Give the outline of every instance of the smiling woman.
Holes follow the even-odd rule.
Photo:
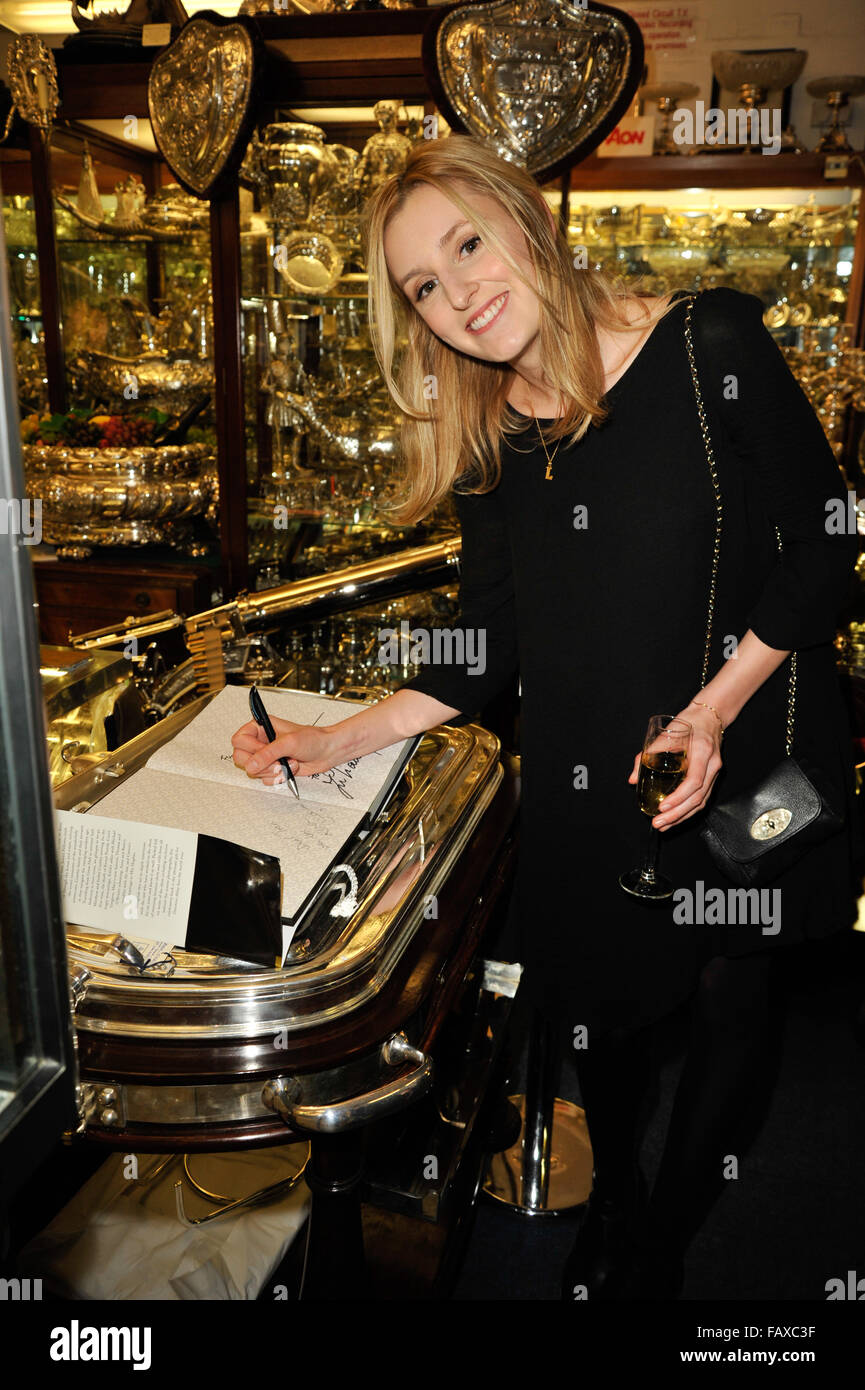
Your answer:
[[[515,1014],[535,1008],[576,1065],[595,1163],[589,1210],[563,1274],[563,1299],[674,1298],[682,1285],[684,1252],[725,1185],[725,1156],[741,1153],[749,1117],[768,1102],[777,1032],[770,1010],[770,964],[781,949],[848,928],[856,918],[852,738],[835,671],[834,625],[856,558],[856,537],[826,532],[826,506],[844,484],[823,428],[763,323],[760,300],[726,287],[649,304],[594,271],[578,268],[533,179],[466,136],[414,146],[404,170],[377,188],[364,213],[373,342],[389,389],[404,413],[401,462],[406,488],[400,519],[421,517],[452,490],[461,526],[460,621],[449,644],[399,690],[327,731],[286,726],[266,751],[243,729],[234,736],[237,762],[258,777],[282,754],[307,766],[362,754],[461,715],[475,717],[520,679],[520,824],[517,871],[501,950],[523,966]],[[826,779],[832,804],[847,811],[846,830],[807,848],[744,919],[699,831],[718,778],[732,799],[770,776],[786,746],[789,653],[795,649],[796,743]],[[651,1199],[639,1169],[640,1121],[652,1078],[654,1025],[688,999],[693,1028]],[[640,741],[665,712],[689,729],[687,764],[646,768],[677,774],[677,784],[658,782],[659,803],[639,805]],[[620,888],[622,871],[634,862],[643,809],[663,836],[664,893],[642,898]],[[483,640],[484,663],[468,664],[474,638]]]
[[[598,272],[576,268],[565,237],[550,213],[539,186],[527,172],[504,161],[471,136],[455,135],[414,145],[404,171],[381,186],[363,209],[363,240],[369,276],[370,331],[386,384],[404,414],[402,444],[404,490],[391,510],[396,522],[412,522],[429,512],[471,463],[479,492],[495,487],[501,474],[500,449],[506,434],[523,427],[515,411],[554,421],[546,436],[551,445],[567,435],[573,444],[606,418],[605,394],[653,327],[673,306],[666,300],[643,304],[638,293]],[[396,362],[398,340],[406,340],[401,360]]]

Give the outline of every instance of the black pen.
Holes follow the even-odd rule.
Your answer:
[[[276,735],[256,686],[253,684],[250,690],[249,697],[250,709],[255,722],[261,726],[269,742],[275,741]],[[299,799],[299,790],[287,758],[283,757],[278,760],[286,771],[288,782],[294,792],[295,796]]]

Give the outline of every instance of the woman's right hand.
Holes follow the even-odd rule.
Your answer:
[[[274,785],[285,780],[285,773],[278,759],[285,756],[295,777],[307,776],[330,770],[338,760],[334,734],[330,728],[299,724],[271,716],[271,721],[277,738],[270,744],[262,728],[254,721],[247,722],[232,736],[233,760],[237,767],[268,785]]]

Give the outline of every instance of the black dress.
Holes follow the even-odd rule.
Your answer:
[[[833,638],[858,548],[856,537],[827,533],[827,501],[846,497],[843,480],[815,413],[762,322],[762,306],[755,296],[720,287],[697,296],[692,313],[695,352],[720,481],[724,514],[709,681],[749,628],[770,647],[799,651],[795,746],[827,770],[848,813],[848,829],[809,851],[773,884],[759,921],[742,905],[687,924],[682,898],[646,904],[623,893],[617,876],[638,864],[648,823],[627,780],[651,713],[677,713],[700,691],[715,520],[715,503],[684,340],[684,299],[657,324],[624,374],[607,393],[611,416],[572,447],[563,439],[547,481],[545,456],[532,420],[503,447],[501,484],[483,496],[454,494],[463,534],[460,626],[486,631],[485,672],[458,665],[430,665],[404,687],[426,693],[466,714],[476,713],[519,672],[521,693],[521,818],[519,863],[510,914],[516,958],[525,966],[520,995],[572,1029],[584,1024],[590,1036],[617,1025],[640,1026],[669,1012],[693,991],[701,964],[713,954],[738,955],[830,934],[854,922],[857,877],[851,731],[836,672]],[[784,757],[788,660],[753,695],[726,732],[714,795],[732,793],[756,782]],[[694,894],[692,918],[711,888],[732,889],[698,839],[702,813],[662,833],[660,870]],[[785,542],[779,561],[775,524]]]

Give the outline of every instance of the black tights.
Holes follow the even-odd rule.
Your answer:
[[[729,1180],[724,1174],[728,1154],[740,1158],[763,1117],[777,1072],[777,1028],[773,1025],[770,990],[771,949],[739,958],[713,957],[703,967],[691,1006],[690,1040],[676,1094],[665,1144],[646,1219],[647,1237],[682,1255]],[[635,1197],[642,1111],[653,1066],[653,1025],[636,1030],[616,1029],[590,1041],[587,1049],[574,1053],[596,1170],[595,1187],[598,1195],[629,1205]]]

